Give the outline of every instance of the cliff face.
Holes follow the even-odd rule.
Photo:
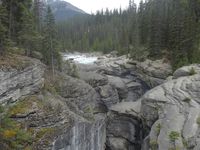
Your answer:
[[[5,104],[12,103],[16,101],[20,98],[22,98],[28,95],[33,94],[40,91],[44,84],[44,73],[45,65],[40,62],[39,60],[33,59],[29,59],[27,66],[25,68],[18,70],[20,69],[9,68],[11,69],[5,69],[7,68],[0,69],[0,104]]]
[[[1,126],[0,137],[4,141],[0,144],[0,148],[7,149],[10,145],[13,150],[19,148],[26,149],[28,144],[32,149],[39,150],[97,150],[166,150],[171,149],[198,150],[200,145],[199,140],[200,104],[199,106],[200,92],[200,66],[196,65],[186,66],[175,71],[172,77],[167,78],[168,74],[172,74],[171,69],[167,64],[160,63],[161,61],[145,63],[134,62],[128,63],[129,60],[124,57],[111,58],[100,59],[96,66],[92,66],[92,70],[89,66],[81,66],[77,78],[69,77],[65,72],[57,72],[53,78],[49,73],[44,71],[45,67],[39,60],[27,58],[29,62],[19,69],[9,68],[3,68],[0,72],[0,103],[6,106],[5,112],[0,111]],[[151,77],[154,77],[162,82],[157,87],[151,88],[160,82],[154,82]],[[12,127],[9,123],[8,119],[12,119]],[[143,68],[147,68],[146,72]],[[162,70],[155,68],[162,68]]]
[[[150,144],[151,147],[156,147],[160,150],[176,149],[189,150],[196,150],[200,148],[199,137],[199,127],[200,107],[199,102],[200,94],[200,73],[199,75],[200,65],[192,65],[190,66],[186,66],[177,70],[174,74],[175,79],[167,82],[151,90],[144,95],[141,100],[142,104],[141,109],[142,116],[146,119],[146,123],[151,129],[149,136]]]

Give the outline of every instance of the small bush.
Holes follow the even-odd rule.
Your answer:
[[[88,106],[84,108],[84,112],[87,113],[93,113],[93,110],[91,106],[89,104]]]
[[[29,133],[22,129],[21,130],[20,124],[11,119],[6,116],[5,116],[1,119],[0,126],[0,140],[1,138],[0,147],[3,149],[24,149],[29,145],[32,143],[32,137]],[[2,144],[3,142],[3,146]]]
[[[152,140],[151,142],[150,140],[150,146],[151,150],[158,150],[158,145],[157,141]]]
[[[4,108],[1,104],[0,106],[0,113],[3,113],[4,112]]]
[[[57,92],[55,86],[51,83],[49,81],[45,80],[44,87],[45,90],[55,95],[57,94]]]
[[[9,129],[11,130],[7,129],[3,131],[3,137],[7,139],[10,138],[10,139],[15,137],[17,133],[15,130],[11,129]]]
[[[189,98],[185,98],[183,101],[183,102],[190,103],[191,101],[191,99]]]
[[[63,71],[65,72],[70,76],[77,78],[79,78],[78,68],[77,68],[76,64],[71,62],[68,60],[64,62],[64,66],[63,69],[64,67]]]
[[[134,60],[143,61],[147,59],[149,55],[148,49],[144,47],[132,47],[131,50],[131,58]]]
[[[178,141],[179,136],[180,138],[180,133],[179,133],[175,131],[171,131],[169,135],[169,137],[170,141],[175,142],[177,139]]]
[[[31,61],[25,57],[18,55],[12,54],[8,54],[4,56],[0,56],[0,67],[3,68],[15,68],[13,69],[21,70],[25,68],[30,65],[31,65]]]
[[[188,142],[183,138],[182,137],[182,142],[185,148],[189,147],[188,146]]]
[[[162,126],[161,126],[160,122],[158,125],[157,123],[156,130],[158,134],[159,134]]]
[[[199,116],[196,121],[196,122],[200,128],[200,116]]]
[[[196,72],[194,68],[192,67],[189,72],[190,77],[191,76],[196,74]]]
[[[42,138],[46,135],[54,132],[56,130],[53,128],[43,128],[39,130],[36,134],[36,140],[40,140]]]

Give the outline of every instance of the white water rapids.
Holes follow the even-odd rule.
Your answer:
[[[92,64],[99,59],[98,58],[97,56],[93,56],[86,54],[74,53],[70,53],[68,54],[64,54],[63,56],[64,60],[70,60],[71,59],[77,63],[82,64]]]

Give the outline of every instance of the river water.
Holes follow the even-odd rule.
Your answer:
[[[98,60],[98,57],[96,56],[91,55],[82,53],[68,53],[63,55],[64,60],[72,60],[76,62],[76,63],[83,64],[94,64],[94,62]]]

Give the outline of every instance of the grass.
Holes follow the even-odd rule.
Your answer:
[[[0,149],[21,150],[31,150],[34,145],[32,144],[39,142],[39,141],[44,139],[45,140],[49,136],[54,133],[56,128],[52,127],[44,128],[28,128],[23,124],[27,121],[25,120],[20,120],[20,122],[16,121],[18,120],[11,117],[17,114],[21,114],[25,113],[31,109],[33,105],[33,103],[36,104],[39,109],[46,111],[45,104],[40,100],[39,100],[37,96],[31,96],[19,101],[15,105],[8,107],[9,108],[4,111],[5,112],[2,117],[1,115],[0,122]]]
[[[0,147],[3,149],[26,149],[27,146],[31,145],[33,139],[30,133],[26,132],[25,130],[21,128],[21,125],[17,122],[11,119],[7,116],[5,116],[1,119],[0,126],[0,140],[1,138]],[[3,142],[3,146],[2,144]]]
[[[36,134],[36,138],[35,136],[36,141],[37,141],[44,137],[45,135],[53,133],[55,130],[54,128],[41,128]]]
[[[32,107],[32,105],[35,101],[38,106],[40,105],[39,101],[40,102],[37,97],[38,96],[31,96],[29,97],[28,97],[22,100],[19,100],[16,104],[9,108],[7,113],[9,117],[14,117],[18,114],[22,114],[28,112]]]
[[[19,70],[21,70],[30,65],[30,63],[31,63],[29,59],[23,56],[12,54],[7,54],[4,56],[0,56],[0,68],[5,68],[9,69],[13,68]]]
[[[60,83],[62,83],[64,79],[60,74],[59,76],[59,74],[53,77],[49,70],[45,72],[45,81],[43,90],[45,90],[49,92],[54,95],[57,95],[60,91],[61,90],[59,84]]]

